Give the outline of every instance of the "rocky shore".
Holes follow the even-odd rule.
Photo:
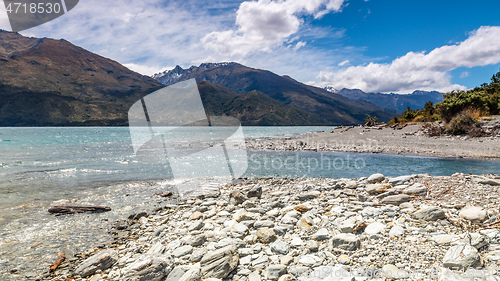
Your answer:
[[[500,274],[496,269],[500,262],[500,211],[498,207],[500,176],[491,175],[479,176],[456,174],[452,176],[432,177],[426,174],[403,176],[392,178],[377,173],[368,178],[350,179],[303,178],[293,179],[272,178],[262,179],[244,179],[234,184],[221,186],[219,193],[170,201],[153,210],[132,213],[127,219],[115,222],[113,230],[114,242],[106,248],[91,250],[63,260],[54,271],[41,274],[37,280],[168,280],[239,280],[243,281],[272,280],[377,280],[403,279],[414,280],[500,280]]]
[[[472,138],[465,136],[450,136],[428,137],[421,130],[421,125],[413,124],[399,129],[381,126],[377,127],[339,127],[332,131],[304,135],[293,138],[253,141],[247,142],[247,147],[260,150],[305,151],[349,152],[372,153],[383,153],[453,157],[493,159],[500,158],[500,133],[487,137]]]

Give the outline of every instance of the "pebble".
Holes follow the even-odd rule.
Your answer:
[[[331,235],[327,229],[323,228],[322,228],[316,232],[313,236],[313,239],[320,241],[327,240],[331,238]]]
[[[414,177],[410,175],[405,175],[407,176],[401,176],[389,179],[389,184],[391,184],[393,186],[401,185],[404,184],[409,181]]]
[[[488,218],[487,213],[487,212],[484,208],[476,206],[469,206],[465,207],[460,211],[459,216],[460,218],[468,220],[475,223],[479,223],[483,222]]]
[[[405,232],[404,228],[398,225],[394,225],[389,232],[389,236],[400,237],[398,236],[403,236]]]
[[[238,263],[239,258],[236,246],[232,245],[213,251],[208,252],[200,261],[201,271],[201,275],[205,278],[218,278],[222,279],[227,277],[231,271],[235,269]]]
[[[103,270],[108,268],[117,262],[117,252],[114,250],[105,250],[99,252],[93,256],[89,258],[76,267],[73,274],[85,277],[90,276],[99,270]]]
[[[481,259],[478,252],[476,248],[466,244],[467,245],[459,245],[451,247],[446,253],[443,259],[443,267],[454,269],[466,269],[470,267],[476,267],[480,265]]]
[[[270,266],[266,268],[266,271],[264,275],[266,279],[271,280],[278,280],[280,276],[281,276],[287,273],[287,266],[283,265],[270,265]]]
[[[388,279],[395,279],[393,280],[402,279],[406,279],[407,277],[407,272],[398,268],[398,267],[388,264],[390,265],[384,265],[382,268],[382,275]]]
[[[321,265],[322,261],[322,259],[315,255],[309,254],[301,257],[298,262],[303,265],[305,266],[312,267]]]
[[[382,199],[381,202],[383,204],[389,204],[398,206],[402,204],[403,203],[409,202],[411,200],[411,196],[410,196],[406,194],[397,194],[399,195],[394,195],[388,196]]]
[[[440,207],[436,206],[424,206],[414,213],[414,217],[418,219],[421,219],[427,221],[433,221],[446,218],[445,217],[445,213]]]
[[[270,244],[271,249],[274,253],[282,255],[285,255],[289,253],[290,248],[289,244],[282,240],[279,239],[274,242]]]
[[[272,242],[276,240],[277,238],[275,233],[273,230],[266,227],[259,229],[256,234],[257,240],[263,243],[267,244]]]
[[[186,246],[182,246],[174,250],[172,253],[175,257],[180,257],[184,256],[193,252],[193,246],[189,245],[184,245]]]
[[[393,187],[389,184],[368,184],[365,189],[367,193],[372,194],[380,194],[385,192],[391,188]]]
[[[383,181],[384,181],[385,177],[384,175],[380,173],[375,173],[377,174],[373,174],[369,177],[368,177],[367,181],[372,184],[375,183],[379,183]]]
[[[308,240],[305,245],[305,246],[310,252],[314,252],[318,251],[319,247],[319,245],[317,241],[313,240]]]
[[[365,228],[364,232],[367,234],[372,235],[378,234],[382,232],[387,228],[386,224],[378,222],[375,222],[370,224]]]
[[[361,243],[359,238],[356,235],[352,234],[346,234],[342,233],[344,234],[338,234],[336,235],[331,239],[333,247],[345,250],[353,251],[359,248]]]
[[[404,194],[413,195],[424,195],[427,193],[427,189],[425,185],[420,183],[416,183],[404,189],[403,192]]]

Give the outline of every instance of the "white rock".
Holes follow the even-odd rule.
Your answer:
[[[287,243],[280,239],[279,239],[274,242],[270,244],[271,250],[275,253],[282,255],[284,255],[288,254],[290,248],[289,247],[288,243]]]
[[[402,270],[397,267],[393,265],[384,265],[382,268],[382,275],[388,279],[403,279],[407,277],[407,272],[403,270]]]
[[[261,281],[261,278],[259,273],[257,272],[253,272],[249,274],[248,277],[248,281]]]
[[[87,259],[75,268],[74,275],[79,275],[83,277],[89,276],[93,274],[98,270],[103,270],[108,268],[112,266],[117,260],[117,252],[113,250],[105,250],[99,252],[93,256]]]
[[[459,214],[460,218],[468,220],[473,222],[478,223],[485,221],[487,218],[487,212],[484,208],[476,206],[467,206],[462,209]]]
[[[321,265],[323,259],[315,255],[310,254],[302,256],[298,261],[300,265],[301,264],[305,266],[313,267]]]
[[[433,221],[445,218],[445,214],[443,210],[440,207],[436,206],[422,206],[420,209],[413,214],[415,218],[420,219],[422,219],[428,221]]]
[[[357,222],[356,218],[352,217],[344,221],[340,224],[339,228],[342,233],[352,233],[354,228],[355,228]]]
[[[394,225],[389,232],[390,237],[391,236],[395,236],[396,237],[404,235],[404,230],[401,226],[397,225]]]
[[[241,238],[243,236],[247,235],[249,232],[249,230],[247,226],[241,223],[235,223],[232,227],[233,237],[237,238]]]
[[[266,279],[271,280],[278,280],[279,277],[287,273],[287,266],[283,265],[271,265],[266,269],[265,274]]]
[[[313,235],[313,239],[318,240],[316,241],[321,241],[326,240],[330,238],[331,238],[331,236],[328,230],[324,228],[323,228],[319,230]]]
[[[385,223],[375,222],[370,224],[365,228],[364,232],[367,234],[372,235],[378,234],[384,231],[386,227]]]
[[[431,238],[436,244],[441,245],[450,245],[451,243],[452,242],[457,240],[460,238],[456,235],[442,234],[440,235],[436,235]]]
[[[237,249],[235,245],[231,245],[214,251],[208,252],[202,259],[200,263],[201,267],[201,273],[204,278],[226,278],[229,273],[236,268],[238,263],[239,257],[237,253]]]
[[[410,195],[419,194],[426,194],[427,192],[427,190],[426,186],[420,183],[416,183],[403,190],[403,193]]]
[[[128,266],[122,270],[122,276],[121,280],[145,280],[158,281],[162,280],[170,273],[171,267],[171,262],[162,258],[151,257],[147,255],[143,255],[133,263]]]
[[[338,234],[333,237],[331,241],[334,248],[337,248],[345,250],[350,250],[350,251],[358,249],[360,246],[360,240],[356,235],[352,234],[347,234],[341,233],[343,234]]]
[[[190,245],[184,245],[186,246],[182,246],[174,250],[172,253],[175,257],[180,257],[184,256],[193,252],[193,247]]]
[[[460,245],[454,246],[449,249],[445,255],[443,259],[443,266],[447,268],[454,269],[460,269],[479,266],[480,264],[480,257],[477,249],[467,244],[468,245]]]
[[[393,186],[399,185],[403,184],[407,182],[413,178],[413,176],[409,175],[405,175],[407,176],[401,176],[393,178],[389,180],[389,184],[391,184]]]
[[[484,177],[478,176],[474,176],[472,179],[473,182],[482,184],[486,184],[491,185],[498,186],[500,185],[500,181],[498,180],[491,179]]]
[[[368,179],[368,183],[377,183],[382,182],[385,178],[385,176],[383,174],[377,173],[376,174],[372,174]]]
[[[291,241],[290,244],[293,247],[299,247],[303,245],[304,243],[300,237],[298,236],[294,236]]]

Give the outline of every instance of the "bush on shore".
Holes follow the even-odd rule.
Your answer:
[[[414,110],[409,107],[405,110],[399,118],[395,116],[393,121],[406,122],[432,122],[441,120],[445,123],[444,126],[436,124],[431,124],[423,126],[423,132],[427,135],[432,136],[436,136],[444,134],[455,135],[468,135],[472,137],[476,137],[484,135],[484,131],[480,126],[478,121],[482,116],[496,115],[500,114],[500,71],[491,78],[491,83],[485,83],[480,86],[470,90],[464,91],[453,91],[443,95],[444,99],[441,103],[434,104],[430,101],[425,104],[423,109],[418,110]]]

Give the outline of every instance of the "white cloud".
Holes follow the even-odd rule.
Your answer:
[[[465,71],[460,74],[460,78],[465,78],[469,77],[470,73],[471,72]]]
[[[204,49],[200,44],[201,38],[212,31],[224,28],[223,23],[233,19],[234,11],[238,6],[232,1],[221,0],[214,3],[209,1],[202,3],[198,0],[173,1],[159,0],[130,0],[116,1],[86,0],[80,1],[77,6],[65,15],[40,26],[21,32],[24,36],[63,38],[88,50],[130,66],[134,70],[147,73],[159,66],[169,66],[179,64],[185,66],[201,58],[210,56],[210,52]],[[214,13],[212,7],[219,9]],[[202,4],[204,9],[199,9]]]
[[[206,48],[227,57],[239,59],[243,58],[255,52],[268,52],[288,41],[290,37],[298,32],[302,24],[301,15],[312,15],[316,18],[320,18],[325,14],[331,12],[337,12],[341,10],[344,0],[261,0],[257,1],[246,1],[241,4],[236,14],[235,28],[228,30],[211,32],[202,39],[202,42]]]
[[[306,46],[307,43],[303,41],[300,41],[295,45],[294,50],[297,50],[305,46]]]
[[[145,65],[132,63],[128,63],[123,65],[133,71],[137,72],[144,75],[151,76],[154,74],[158,73],[166,69],[171,69],[174,67],[169,67],[151,66]]]
[[[353,66],[333,72],[321,72],[319,76],[321,86],[332,86],[336,88],[356,88],[370,92],[394,92],[407,93],[417,89],[447,91],[461,89],[466,89],[466,87],[451,83],[450,71],[460,67],[469,67],[482,66],[500,63],[500,26],[484,26],[470,33],[468,40],[452,45],[448,45],[437,48],[428,53],[422,52],[411,52],[386,64],[371,63],[367,65]]]
[[[250,30],[243,34],[245,40],[250,40],[250,35],[264,38],[259,47],[266,48],[270,52],[252,52],[243,57],[229,56],[229,53],[220,53],[204,47],[201,39],[215,31],[228,31],[233,35],[231,28],[235,26],[235,20],[243,2],[253,10],[251,2],[240,0],[220,0],[214,1],[186,0],[182,1],[170,0],[126,0],[118,1],[84,0],[65,15],[40,26],[21,32],[24,36],[58,38],[63,38],[78,46],[123,64],[133,70],[143,74],[150,74],[163,66],[171,66],[180,65],[184,68],[206,62],[235,61],[252,67],[269,70],[281,75],[286,74],[300,81],[310,81],[315,79],[319,69],[329,69],[330,64],[334,65],[348,57],[352,62],[361,53],[361,49],[346,48],[338,43],[345,35],[345,29],[316,26],[304,18],[320,17],[322,12],[340,11],[344,0],[312,0],[308,1],[286,0],[261,1],[256,9],[264,7],[262,3],[273,3],[269,7],[278,7],[278,11],[284,11],[285,22],[297,22],[296,26],[281,26],[280,18],[273,20],[272,11],[263,11],[261,16],[269,21],[265,24],[255,19],[253,25],[260,29],[254,33]],[[316,40],[326,40],[334,46],[330,49],[316,48],[313,43]],[[0,27],[3,21],[8,24],[6,13],[2,14],[0,10]],[[244,21],[251,25],[252,18],[244,15]],[[266,34],[266,28],[272,27],[274,23],[278,25]],[[267,42],[277,42],[270,47]],[[245,41],[244,46],[254,43]],[[3,28],[10,30],[10,25]],[[0,9],[3,5],[0,0]]]
[[[348,64],[351,62],[349,60],[345,60],[343,61],[339,63],[338,62],[338,66],[343,66]]]

